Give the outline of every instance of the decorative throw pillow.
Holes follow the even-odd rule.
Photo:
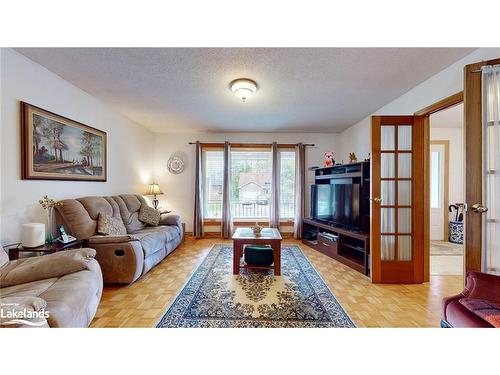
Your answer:
[[[107,214],[100,213],[98,219],[97,228],[97,232],[102,235],[123,235],[127,233],[124,225],[121,219],[115,218]]]
[[[138,219],[147,225],[156,226],[159,224],[161,215],[159,211],[151,207],[146,204],[141,204],[141,207],[140,207]]]

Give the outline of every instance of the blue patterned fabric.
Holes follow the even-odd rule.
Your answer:
[[[227,245],[215,245],[202,263],[193,274],[156,326],[162,328],[187,327],[302,327],[356,327],[325,283],[302,252],[298,246],[283,246],[281,255],[282,265],[282,276],[274,276],[273,270],[254,270],[242,269],[239,275],[232,275],[232,262],[233,254],[232,247]]]

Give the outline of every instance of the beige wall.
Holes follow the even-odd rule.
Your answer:
[[[37,201],[46,194],[55,199],[91,195],[103,195],[142,192],[146,183],[151,180],[154,141],[153,134],[145,128],[114,112],[98,100],[39,65],[10,49],[1,49],[1,147],[1,214],[1,244],[11,243],[19,240],[21,224],[29,222],[45,222],[44,213]],[[20,149],[20,101],[24,101],[107,132],[108,138],[108,182],[38,181],[32,180],[21,180]]]

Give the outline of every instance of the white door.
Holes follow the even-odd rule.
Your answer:
[[[444,177],[445,173],[445,144],[431,144],[430,149],[431,154],[430,158],[431,172],[431,176],[430,180],[431,186],[431,197],[430,201],[431,205],[431,220],[430,239],[436,241],[446,241],[445,234],[445,226],[448,224],[445,221],[445,213],[448,209],[445,205]]]

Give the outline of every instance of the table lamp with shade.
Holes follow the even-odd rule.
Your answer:
[[[153,182],[153,183],[148,185],[148,189],[147,190],[146,195],[150,196],[154,196],[153,203],[154,208],[157,209],[158,209],[158,204],[159,202],[157,198],[157,195],[161,195],[164,194],[159,187],[159,185],[158,184]]]

